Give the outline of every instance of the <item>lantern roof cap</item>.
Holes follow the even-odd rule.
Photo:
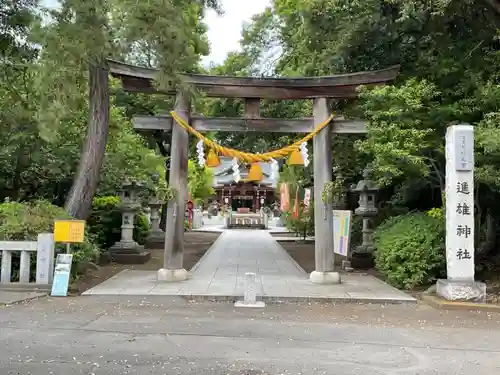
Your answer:
[[[372,179],[373,173],[373,169],[371,165],[369,165],[364,169],[363,174],[363,179],[358,182],[358,184],[353,186],[352,191],[357,192],[375,192],[379,190],[378,186],[376,184]]]
[[[144,187],[145,186],[141,183],[134,180],[132,180],[132,181],[127,178],[125,178],[122,182],[121,187],[121,191],[123,192],[127,191],[128,192],[134,191],[139,191],[143,189]]]

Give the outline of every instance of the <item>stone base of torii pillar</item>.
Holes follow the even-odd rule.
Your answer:
[[[341,278],[339,273],[337,272],[326,272],[312,271],[309,279],[311,283],[318,284],[340,284],[341,282]]]

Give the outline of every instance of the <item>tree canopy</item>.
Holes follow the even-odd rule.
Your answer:
[[[477,226],[483,254],[494,253],[500,214],[493,203],[500,199],[500,129],[500,8],[498,0],[446,0],[431,2],[420,0],[273,0],[265,11],[256,15],[242,30],[241,51],[230,53],[223,64],[201,67],[200,57],[209,53],[204,14],[207,9],[220,9],[216,1],[186,0],[158,0],[139,2],[127,0],[61,1],[59,8],[46,10],[35,0],[4,1],[0,7],[0,189],[3,198],[27,200],[40,196],[61,204],[66,200],[69,213],[80,218],[86,216],[94,193],[107,193],[117,189],[123,176],[145,179],[163,169],[164,158],[156,148],[161,139],[146,139],[133,132],[129,119],[135,114],[157,114],[172,108],[172,98],[125,93],[106,73],[106,58],[112,58],[161,69],[157,84],[163,87],[180,84],[177,72],[198,72],[221,75],[290,77],[327,75],[383,68],[397,64],[401,66],[400,75],[392,85],[370,89],[360,88],[358,100],[332,101],[332,109],[350,117],[362,117],[370,122],[365,136],[337,135],[333,137],[333,162],[335,173],[342,175],[347,186],[358,181],[364,168],[371,163],[381,188],[382,206],[422,210],[441,206],[444,181],[444,134],[449,124],[470,123],[476,128],[476,184]],[[251,152],[261,152],[288,144],[296,138],[294,134],[220,133],[211,135],[223,144]],[[211,99],[200,96],[194,99],[195,110],[209,116],[237,116],[243,112],[243,101],[232,99]],[[312,115],[311,101],[262,101],[262,116],[290,118]],[[303,176],[312,176],[310,166]]]
[[[369,162],[373,167],[381,190],[382,206],[422,210],[441,206],[444,187],[444,136],[448,125],[470,122],[476,129],[476,202],[480,255],[490,253],[495,249],[497,225],[500,214],[491,203],[498,200],[498,167],[500,163],[496,153],[499,148],[500,78],[500,22],[499,3],[495,0],[448,0],[433,2],[418,0],[373,0],[363,1],[341,0],[273,0],[265,11],[255,16],[242,32],[242,52],[231,54],[221,66],[211,67],[211,72],[289,77],[326,75],[384,68],[400,64],[400,75],[394,84],[372,89],[360,88],[359,100],[332,102],[332,108],[349,116],[362,117],[369,121],[368,134],[362,137],[337,135],[333,138],[333,164],[336,172],[346,178],[346,188],[361,178],[361,172]],[[290,136],[281,137],[271,134],[260,134],[257,140],[250,137],[221,137],[222,141],[247,149],[268,146],[277,142],[288,143]],[[309,102],[287,103],[263,103],[263,110],[281,118],[311,114]],[[210,115],[233,115],[242,111],[241,102],[222,100],[211,104],[206,108]]]
[[[135,113],[154,112],[159,106],[145,97],[126,94],[112,82],[108,83],[105,59],[112,58],[145,64],[146,56],[149,64],[158,67],[162,73],[158,80],[160,85],[178,84],[177,72],[198,70],[200,56],[208,54],[208,44],[202,19],[207,6],[218,10],[218,3],[213,0],[204,1],[190,0],[178,2],[161,0],[139,3],[126,0],[101,0],[90,2],[61,0],[56,8],[45,9],[36,0],[4,1],[1,6],[0,47],[1,58],[0,107],[2,177],[0,184],[3,197],[23,200],[38,196],[46,197],[60,203],[66,201],[68,212],[74,216],[84,218],[88,213],[95,192],[108,193],[116,190],[124,177],[147,179],[164,166],[163,158],[153,149],[148,149],[146,140],[133,132],[129,119]],[[162,105],[168,108],[168,100]]]

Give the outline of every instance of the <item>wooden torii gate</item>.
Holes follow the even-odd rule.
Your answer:
[[[164,94],[176,95],[175,110],[181,117],[198,131],[223,131],[307,133],[313,130],[315,126],[329,118],[330,114],[328,99],[344,99],[357,97],[356,88],[361,85],[370,86],[385,84],[395,79],[399,70],[398,65],[384,70],[361,72],[325,77],[301,78],[267,78],[215,76],[184,74],[183,78],[186,83],[203,92],[209,97],[240,98],[244,100],[244,118],[211,118],[190,115],[190,106],[183,92],[173,92]],[[178,281],[187,279],[188,273],[183,267],[184,233],[184,215],[187,199],[188,146],[188,133],[173,121],[171,116],[139,116],[134,118],[134,128],[138,131],[172,131],[169,185],[176,190],[176,198],[168,203],[166,230],[164,268],[158,271],[158,280],[169,281]],[[313,139],[314,193],[315,237],[315,269],[310,276],[310,280],[315,283],[340,283],[340,277],[334,270],[333,233],[333,214],[331,205],[324,205],[320,198],[325,184],[332,180],[332,157],[331,134],[366,133],[364,121],[338,119],[318,133]],[[150,93],[158,93],[152,82],[158,74],[157,70],[135,66],[116,61],[109,61],[110,73],[121,80],[124,90],[131,92]],[[260,118],[260,99],[284,100],[313,99],[313,117],[296,119]]]

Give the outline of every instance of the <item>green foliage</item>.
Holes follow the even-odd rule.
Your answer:
[[[292,214],[295,199],[291,199],[291,207],[290,211],[283,212],[281,217],[284,222],[286,228],[290,231],[298,236],[300,236],[305,240],[309,236],[313,236],[315,231],[314,220],[314,203],[311,199],[308,210],[300,203],[300,194],[299,197],[299,213],[298,217],[294,218]]]
[[[34,55],[33,47],[24,43],[19,37],[28,31],[30,24],[36,19],[35,8],[37,4],[37,0],[3,0],[0,6],[0,55],[2,58],[8,56],[15,59],[19,58],[20,60],[31,59]]]
[[[50,204],[49,202],[41,200],[28,203],[10,202],[0,204],[0,240],[36,241],[39,233],[46,232],[53,232],[54,219],[71,219],[62,208]]]
[[[81,144],[84,138],[86,125],[86,114],[84,108],[74,108],[73,114],[65,118],[61,134],[54,136],[48,141],[40,137],[35,125],[31,126],[29,122],[22,122],[18,111],[5,120],[5,126],[0,126],[0,198],[9,197],[13,200],[26,200],[42,197],[62,204],[72,183],[80,155]],[[112,108],[110,115],[110,132],[98,191],[100,195],[115,194],[120,187],[124,176],[152,185],[152,176],[156,173],[164,174],[164,159],[153,150],[147,148],[143,138],[134,132],[130,121],[124,117],[120,109]],[[6,116],[11,112],[0,110],[0,125],[2,125],[2,115]],[[3,104],[0,99],[0,109]]]
[[[425,81],[410,80],[400,87],[388,86],[377,88],[373,90],[363,90],[360,97],[364,114],[370,122],[368,130],[370,135],[366,140],[358,142],[357,146],[363,152],[371,156],[373,166],[379,177],[378,183],[383,186],[389,185],[403,176],[407,178],[412,177],[419,178],[429,176],[432,170],[432,161],[436,156],[443,157],[444,148],[442,144],[444,132],[439,113],[440,107],[435,106],[440,96],[436,86]]]
[[[119,241],[121,233],[121,214],[117,207],[119,206],[120,200],[118,196],[104,196],[102,197],[95,197],[93,201],[92,213],[87,221],[88,229],[95,237],[101,251],[105,251],[117,241]]]
[[[282,219],[284,222],[286,227],[292,232],[305,238],[310,235],[314,235],[314,214],[313,210],[314,204],[312,200],[310,201],[309,210],[304,211],[304,208],[300,201],[304,193],[304,187],[309,185],[311,182],[311,171],[307,168],[303,166],[288,165],[284,164],[281,172],[280,173],[278,187],[275,194],[278,198],[281,191],[279,187],[281,183],[287,183],[289,187],[290,211],[282,213]],[[297,191],[298,191],[299,203],[299,214],[298,218],[292,218],[292,212],[293,208]]]
[[[160,0],[153,0],[139,3],[134,0],[98,0],[90,2],[84,2],[72,0],[61,0],[58,7],[47,12],[46,17],[51,17],[54,22],[40,23],[30,36],[37,43],[42,46],[41,63],[35,68],[40,74],[40,87],[48,92],[42,99],[43,103],[38,113],[43,128],[47,129],[51,123],[53,129],[63,124],[62,117],[82,101],[82,88],[87,88],[87,75],[90,67],[105,64],[104,58],[112,57],[151,67],[159,67],[158,85],[165,88],[181,84],[178,75],[181,71],[195,71],[201,55],[207,55],[209,51],[205,25],[201,21],[206,8],[218,8],[217,1],[204,1],[190,0],[179,2]]]
[[[188,160],[188,190],[191,195],[191,197],[195,202],[199,203],[212,196],[216,193],[212,186],[213,184],[213,172],[208,168],[198,166],[193,160]]]
[[[142,214],[135,216],[134,237],[135,239],[138,244],[145,244],[145,243],[150,231],[150,225],[146,215]]]
[[[299,216],[296,218],[293,217],[291,212],[283,212],[282,216],[284,220],[286,228],[291,232],[297,234],[295,235],[300,236],[305,240],[309,236],[314,236],[314,206],[312,201],[310,207],[309,205],[309,210],[306,210],[302,207],[299,208]]]
[[[432,209],[427,211],[426,214],[427,215],[438,220],[443,221],[445,220],[445,209],[443,208],[434,208]]]
[[[444,276],[445,268],[444,221],[422,213],[411,213],[390,218],[377,228],[374,236],[376,248],[376,254],[375,261],[377,269],[385,276],[390,284],[398,288],[409,289],[430,284],[438,278]]]
[[[60,204],[65,200],[72,185],[80,188],[70,198],[69,211],[83,217],[90,206],[90,200],[96,191],[100,194],[114,194],[123,173],[143,181],[164,164],[134,131],[122,112],[128,115],[145,111],[143,96],[134,101],[120,89],[111,92],[119,97],[112,106],[108,130],[105,95],[99,100],[89,101],[89,81],[94,82],[93,94],[105,92],[108,88],[96,89],[107,82],[98,74],[106,69],[106,58],[134,61],[159,68],[158,84],[163,87],[179,84],[178,73],[184,71],[196,71],[200,56],[208,54],[208,45],[202,20],[205,9],[219,7],[216,0],[203,1],[191,0],[180,2],[158,0],[142,3],[126,0],[98,0],[90,2],[62,0],[50,9],[44,9],[45,2],[33,0],[8,1],[0,6],[0,147],[0,200],[7,196],[15,200],[26,200],[42,197]],[[165,106],[151,105],[147,109],[150,113]],[[103,169],[102,155],[109,134]],[[74,178],[79,163],[84,166],[79,174]],[[83,150],[91,150],[79,156],[85,139]],[[103,175],[98,191],[99,174]],[[88,193],[78,195],[82,189]],[[87,129],[93,129],[86,137]],[[116,106],[123,106],[123,112]]]
[[[278,195],[280,191],[279,186],[280,183],[287,183],[289,186],[289,194],[295,196],[296,189],[300,189],[311,184],[312,180],[311,169],[303,166],[300,166],[284,164],[280,173],[279,177],[279,181],[277,191]]]
[[[119,207],[120,203],[119,197],[115,196],[102,196],[94,198],[93,203],[92,213],[87,222],[89,232],[95,236],[98,245],[102,252],[106,252],[114,243],[120,240],[121,236],[122,214]],[[149,232],[149,224],[144,214],[135,215],[134,222],[134,240],[140,244],[144,244]]]
[[[110,126],[110,135],[107,146],[105,158],[102,170],[102,179],[98,189],[99,195],[110,195],[115,194],[122,182],[125,176],[136,181],[140,181],[146,184],[153,184],[152,176],[156,174],[161,175],[160,180],[164,182],[165,165],[163,157],[153,150],[148,148],[143,138],[134,131],[131,123],[123,114],[121,109],[117,108],[111,109]]]
[[[357,246],[362,244],[362,232],[363,222],[362,217],[361,217],[357,215],[353,215],[352,218],[351,226],[350,239],[350,248],[353,249]]]
[[[408,213],[408,207],[385,204],[384,206],[380,207],[377,216],[372,219],[374,229],[378,227],[383,223],[393,217],[401,216]],[[362,243],[363,218],[358,215],[353,215],[351,227],[350,247],[354,248]]]
[[[322,192],[321,199],[324,204],[330,203],[334,204],[337,203],[342,202],[345,196],[345,192],[344,179],[342,178],[338,178],[333,181],[326,183]]]
[[[0,241],[6,240],[21,241],[36,241],[39,233],[52,233],[55,219],[71,219],[66,213],[64,209],[53,205],[46,201],[39,200],[27,203],[13,202],[4,203],[0,204]],[[85,231],[85,243],[72,245],[73,260],[72,277],[76,277],[80,269],[80,265],[86,262],[95,260],[98,253],[98,249],[94,242],[94,238],[91,232]],[[36,257],[32,257],[31,272],[34,273],[36,269]],[[64,252],[66,248],[62,245],[57,245],[55,251]],[[18,259],[13,259],[13,269],[18,271]]]
[[[498,166],[500,162],[500,111],[488,113],[485,117],[475,128],[475,145],[476,149],[475,158],[475,178],[477,183],[492,190],[496,193],[500,193],[500,170]],[[500,85],[498,85],[495,92],[491,95],[495,96],[500,105]],[[494,196],[489,199],[495,200]]]
[[[337,102],[336,109],[370,120],[368,137],[353,151],[352,144],[353,135],[349,135],[349,143],[335,137],[334,164],[349,181],[359,176],[363,164],[373,161],[380,185],[391,187],[401,187],[413,196],[425,189],[438,190],[437,197],[444,186],[444,158],[443,139],[447,125],[457,122],[488,124],[481,146],[490,150],[498,149],[497,136],[489,137],[497,129],[491,114],[499,109],[498,80],[500,70],[498,42],[499,17],[488,5],[474,1],[440,1],[431,3],[420,0],[402,1],[385,1],[275,0],[268,9],[253,18],[253,22],[246,27],[243,34],[243,54],[238,61],[251,61],[247,71],[262,73],[258,70],[270,67],[268,74],[275,76],[316,76],[383,68],[396,64],[401,64],[401,73],[395,85],[361,90],[360,107],[353,102]],[[480,166],[477,175],[484,181],[496,180],[495,165],[498,161],[495,152],[485,153],[479,151],[477,157],[478,165],[486,158],[488,162],[484,169]],[[479,141],[481,129],[477,128]],[[234,57],[226,62],[234,62]]]
[[[230,54],[223,64],[210,67],[205,73],[221,75],[294,77],[326,75],[382,68],[395,64],[401,64],[401,73],[394,84],[370,89],[360,88],[360,101],[334,101],[332,108],[346,116],[369,119],[368,135],[336,134],[333,138],[333,164],[337,172],[346,178],[345,185],[356,183],[367,163],[372,163],[378,182],[383,188],[380,205],[422,210],[441,205],[444,185],[444,134],[449,124],[468,122],[475,126],[476,142],[476,222],[478,246],[484,256],[498,254],[497,228],[500,216],[496,203],[500,198],[500,84],[499,14],[489,4],[498,4],[498,0],[479,1],[369,0],[365,1],[331,0],[274,0],[264,12],[255,16],[242,32],[242,52]],[[206,27],[202,21],[205,9],[218,6],[215,1],[178,1],[154,0],[138,4],[135,0],[60,1],[60,8],[44,14],[37,0],[6,0],[0,7],[0,202],[6,197],[24,202],[42,198],[59,205],[63,203],[73,182],[88,124],[88,84],[90,67],[104,64],[104,59],[110,57],[160,69],[157,85],[163,87],[181,84],[176,73],[203,71],[198,65],[200,56],[208,53]],[[159,95],[150,96],[126,93],[112,81],[112,104],[109,135],[98,194],[115,195],[124,176],[150,184],[153,173],[164,173],[164,160],[132,128],[129,119],[133,114],[154,114],[171,109],[172,102]],[[220,132],[210,135],[225,145],[252,152],[263,152],[289,144],[300,135],[277,133],[241,133]],[[311,100],[283,101],[262,100],[261,112],[264,117],[285,118],[312,116]],[[243,100],[197,97],[194,103],[195,110],[207,116],[231,117],[243,115]],[[312,168],[284,166],[280,180],[290,183],[292,198],[297,187],[313,185]],[[209,176],[190,166],[189,189],[196,201],[210,195]],[[120,219],[108,218],[118,234],[105,234],[109,227],[102,222],[96,232],[102,245],[119,238]],[[428,220],[440,218],[440,208],[427,212]],[[394,210],[386,210],[376,220],[395,214]],[[159,193],[174,193],[165,186],[159,186]]]
[[[334,137],[333,166],[346,179],[347,185],[357,182],[365,165],[372,163],[378,184],[382,187],[380,204],[424,211],[443,204],[442,194],[445,187],[444,137],[447,126],[458,123],[469,123],[475,126],[476,143],[475,162],[475,205],[478,248],[483,257],[497,258],[500,250],[497,234],[500,215],[496,203],[500,198],[500,116],[500,61],[499,56],[500,2],[496,0],[476,1],[370,0],[366,1],[330,0],[274,0],[264,12],[255,16],[243,32],[242,53],[228,60],[224,67],[237,66],[240,71],[281,77],[316,76],[385,68],[397,64],[401,66],[400,75],[392,85],[360,89],[360,101],[337,101],[333,107],[347,115],[369,120],[367,136],[356,139],[351,135]],[[283,109],[280,116],[287,117],[289,111]],[[438,215],[438,209],[428,215]]]

